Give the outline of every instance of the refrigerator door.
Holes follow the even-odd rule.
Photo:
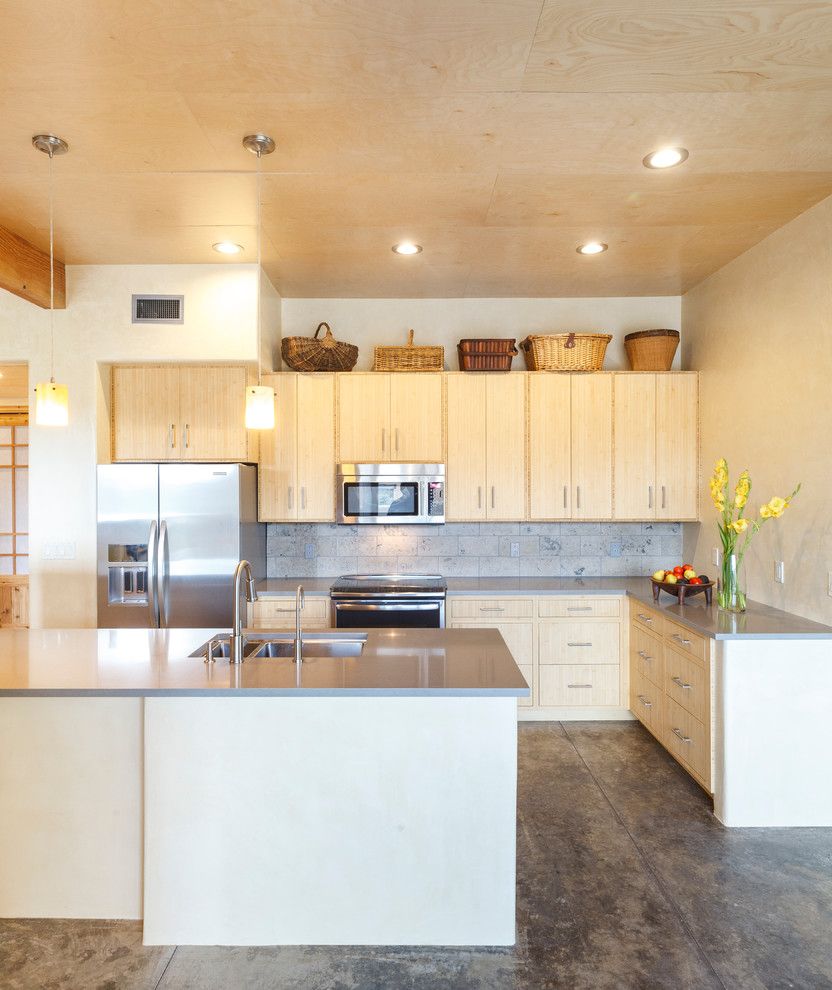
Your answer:
[[[157,584],[161,627],[202,627],[216,629],[230,628],[232,620],[233,574],[240,557],[240,464],[164,464],[159,466],[159,536],[157,552],[158,570]]]
[[[158,466],[143,464],[100,465],[97,470],[97,608],[98,626],[102,628],[157,627],[159,622],[155,567],[157,555],[158,485]]]

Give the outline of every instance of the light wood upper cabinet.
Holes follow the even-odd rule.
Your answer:
[[[571,375],[538,373],[529,376],[529,496],[531,519],[548,520],[570,519],[572,502],[571,461]]]
[[[276,404],[276,430],[261,438],[258,479],[259,495],[259,517],[261,521],[334,521],[334,470],[335,460],[334,437],[334,376],[327,374],[280,374],[264,376],[264,383],[275,388]]]
[[[446,469],[447,499],[447,518],[454,520],[517,520],[525,517],[525,381],[522,375],[482,375],[461,373],[448,375],[448,432]]]
[[[390,398],[390,427],[393,461],[424,463],[442,463],[443,454],[442,375],[430,373],[398,373],[389,376]]]
[[[114,461],[155,461],[180,459],[182,455],[179,445],[181,440],[180,403],[180,368],[172,366],[117,366],[112,369],[112,456]]]
[[[571,460],[572,488],[573,494],[572,519],[608,519],[612,517],[612,427],[613,411],[612,376],[608,374],[572,375],[571,428],[572,443]]]
[[[390,384],[388,375],[376,373],[358,373],[352,372],[338,375],[338,412],[339,460],[343,462],[382,462],[391,459],[389,424]]]
[[[674,521],[698,518],[698,422],[698,376],[694,373],[671,373],[656,376],[656,479],[657,485],[656,518]]]
[[[619,519],[648,519],[655,517],[656,497],[656,374],[628,374],[614,376],[615,494],[615,517]]]
[[[241,366],[148,365],[144,366],[113,366],[112,373],[112,455],[114,461],[244,461],[249,459],[249,440],[244,422],[246,369]]]

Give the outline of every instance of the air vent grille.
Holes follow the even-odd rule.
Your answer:
[[[132,323],[184,323],[184,296],[132,295]]]

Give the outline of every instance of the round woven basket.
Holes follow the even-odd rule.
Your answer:
[[[292,370],[303,372],[318,372],[351,371],[357,361],[359,352],[357,346],[336,340],[327,322],[320,322],[312,338],[300,337],[287,337],[282,340],[281,351],[283,359]],[[326,329],[323,339],[318,339],[322,327]]]
[[[650,329],[627,334],[624,339],[625,347],[631,369],[635,371],[667,371],[671,369],[680,338],[679,331],[668,329]]]

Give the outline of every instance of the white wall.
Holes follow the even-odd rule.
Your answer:
[[[374,345],[380,344],[402,344],[406,342],[408,327],[416,331],[416,343],[444,345],[446,369],[453,370],[458,367],[456,346],[459,339],[470,337],[515,337],[519,341],[529,333],[600,330],[615,335],[607,350],[605,366],[610,369],[628,368],[622,337],[630,331],[654,328],[681,329],[681,297],[622,297],[618,298],[491,298],[417,299],[310,299],[287,298],[283,300],[283,336],[310,336],[321,321],[328,321],[336,337],[360,346],[358,370],[372,367]],[[524,368],[522,355],[514,360],[514,369]],[[680,367],[678,351],[676,367]]]
[[[31,427],[30,441],[30,517],[31,621],[34,626],[94,626],[96,621],[95,588],[95,468],[101,447],[95,419],[106,413],[98,364],[116,361],[256,361],[256,267],[236,264],[180,266],[76,266],[67,268],[67,310],[55,313],[55,377],[70,388],[70,426],[65,429]],[[49,313],[0,290],[0,361],[28,360],[31,383],[49,379]],[[185,295],[185,321],[183,325],[133,326],[130,321],[130,295],[139,292]],[[264,334],[279,342],[279,295],[266,283],[263,301]],[[74,559],[43,560],[44,545],[67,541],[74,544]]]
[[[717,457],[726,456],[733,476],[748,468],[754,485],[751,500],[755,507],[775,495],[786,496],[800,480],[804,488],[782,518],[766,524],[746,558],[748,585],[751,598],[827,623],[832,623],[832,598],[826,593],[832,565],[832,401],[832,201],[831,197],[784,226],[687,293],[682,300],[684,357],[689,366],[701,370],[701,426],[703,475],[707,478]],[[686,529],[686,552],[702,569],[709,566],[711,547],[719,545],[713,510],[705,488],[703,496],[703,523]],[[785,561],[785,585],[773,583],[774,560]]]

